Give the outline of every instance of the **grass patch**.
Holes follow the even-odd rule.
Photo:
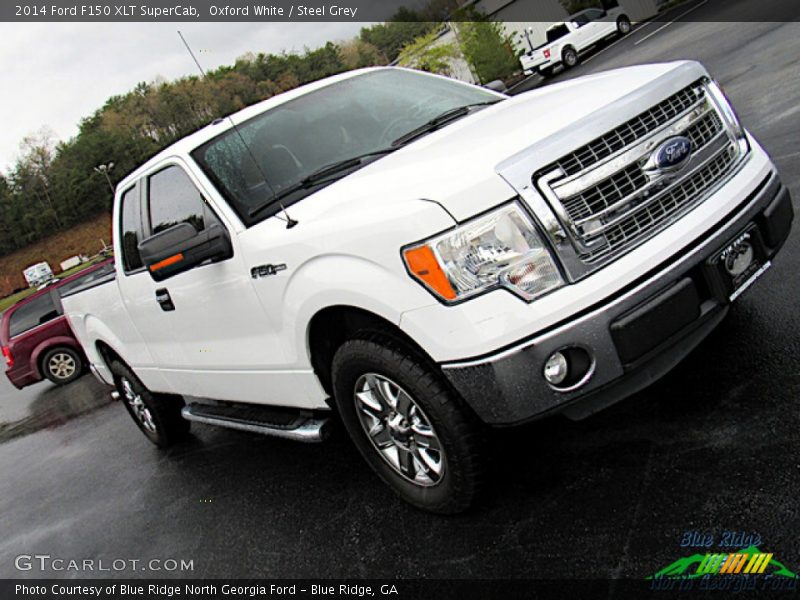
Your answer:
[[[57,276],[59,279],[63,279],[81,271],[91,266],[95,265],[100,261],[95,260],[93,261],[88,261],[58,274]]]
[[[5,310],[17,302],[33,294],[37,290],[34,288],[28,288],[5,298],[0,299],[0,312]]]
[[[48,238],[4,256],[0,256],[0,297],[12,294],[14,289],[28,287],[23,275],[24,269],[39,262],[46,261],[58,277],[62,273],[58,273],[60,262],[72,256],[83,254],[89,256],[95,255],[102,247],[101,239],[106,244],[111,241],[111,214],[104,213],[70,229],[56,233]]]

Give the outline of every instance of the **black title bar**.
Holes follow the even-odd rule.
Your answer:
[[[9,22],[301,22],[366,22],[385,21],[397,16],[401,9],[413,10],[416,17],[434,21],[474,19],[474,11],[452,8],[459,5],[456,1],[414,0],[267,0],[263,2],[242,0],[148,0],[95,0],[87,2],[75,0],[13,0],[0,3],[0,21]],[[800,3],[796,0],[690,0],[677,7],[668,2],[669,11],[656,14],[651,20],[705,22],[787,22],[800,20]],[[573,0],[525,0],[480,0],[467,4],[499,21],[550,22],[562,20]],[[652,3],[652,8],[665,4],[657,0],[617,0],[624,6],[627,1],[641,9],[643,4]],[[595,0],[599,7],[605,0]]]

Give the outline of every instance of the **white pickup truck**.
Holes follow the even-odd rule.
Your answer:
[[[567,21],[556,23],[546,30],[546,42],[541,46],[534,48],[520,56],[520,64],[525,74],[530,75],[538,71],[543,77],[549,77],[559,65],[567,69],[576,66],[580,56],[610,37],[627,35],[631,31],[632,25],[630,18],[620,7],[610,9],[590,8],[571,15]]]
[[[510,97],[438,76],[393,67],[348,72],[276,96],[212,124],[170,146],[125,178],[118,186],[113,214],[116,274],[63,299],[64,309],[99,379],[113,386],[144,435],[161,447],[182,439],[192,420],[311,442],[322,439],[335,412],[368,463],[402,498],[430,511],[456,512],[470,505],[481,487],[487,431],[557,414],[580,419],[649,385],[686,356],[724,317],[731,302],[767,269],[789,233],[793,214],[790,198],[765,150],[743,129],[723,93],[699,63],[684,61],[609,71]]]

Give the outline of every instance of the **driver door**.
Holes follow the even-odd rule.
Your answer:
[[[609,28],[609,23],[606,17],[606,12],[602,9],[588,9],[583,13],[587,21],[585,25],[583,25],[582,29],[584,37],[584,48],[596,44],[606,37],[610,33]]]
[[[233,248],[233,257],[219,262],[206,263],[158,282],[146,271],[136,273],[123,293],[133,320],[150,349],[159,370],[174,393],[225,400],[265,403],[281,400],[271,396],[269,366],[283,363],[283,349],[276,335],[275,324],[268,316],[256,295],[236,237],[211,208],[197,182],[180,161],[172,160],[158,166],[142,178],[142,225],[144,239],[181,223],[191,223],[199,233],[214,222],[227,229]]]

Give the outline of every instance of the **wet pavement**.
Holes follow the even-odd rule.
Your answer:
[[[203,577],[423,577],[486,578],[519,577],[645,577],[693,551],[679,546],[686,531],[712,534],[718,543],[727,531],[759,535],[762,547],[794,571],[800,570],[800,321],[797,316],[800,264],[798,225],[771,270],[738,300],[722,325],[669,375],[643,392],[581,423],[556,418],[496,435],[488,500],[470,514],[446,519],[421,513],[398,500],[371,472],[341,432],[324,445],[306,445],[196,425],[190,442],[160,453],[139,433],[120,404],[114,403],[60,424],[70,413],[106,403],[107,391],[89,376],[61,389],[46,382],[19,392],[0,382],[0,420],[27,429],[37,419],[46,429],[0,444],[0,577],[42,577],[41,571],[18,572],[13,557],[40,552],[73,559],[193,559],[194,571],[168,575]],[[797,23],[741,24],[677,24],[636,47],[634,42],[649,33],[647,27],[561,78],[632,63],[688,57],[703,59],[732,97],[743,119],[773,155],[800,211],[800,154],[796,146],[800,108],[796,57],[800,55],[800,27]],[[127,569],[126,576],[165,575]],[[88,576],[104,573],[50,573],[59,576]]]
[[[55,427],[104,405],[108,404],[111,400],[108,394],[101,391],[99,383],[90,376],[84,377],[65,387],[60,387],[47,381],[42,382],[20,391],[13,387],[4,374],[0,376],[0,443],[44,428]]]

